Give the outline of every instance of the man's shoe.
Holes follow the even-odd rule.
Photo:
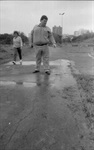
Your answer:
[[[46,74],[49,75],[50,75],[50,72],[49,71],[45,71]]]
[[[37,70],[34,70],[33,73],[39,73],[41,71]]]
[[[16,65],[16,62],[15,61],[11,62],[15,65]]]

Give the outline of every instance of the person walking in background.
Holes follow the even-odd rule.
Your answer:
[[[14,66],[16,63],[17,53],[18,53],[20,61],[20,64],[22,64],[22,47],[23,43],[22,45],[22,40],[20,36],[19,35],[18,31],[14,31],[13,36],[14,34],[13,42],[14,54],[14,58],[13,62]]]
[[[48,44],[51,42],[52,43],[54,47],[56,47],[56,43],[51,32],[50,28],[46,26],[48,20],[47,16],[43,15],[40,19],[40,24],[35,26],[32,31],[31,34],[31,47],[33,46],[35,48],[36,58],[36,67],[34,72],[32,73],[36,73],[40,72],[40,67],[42,59],[43,57],[43,63],[44,69],[46,74],[50,75],[49,60],[49,49]]]

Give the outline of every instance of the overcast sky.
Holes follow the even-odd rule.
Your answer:
[[[31,31],[34,26],[35,25],[39,23],[41,15],[47,15],[48,17],[48,21],[47,25],[52,29],[52,28],[54,25],[59,26],[59,25],[64,27],[63,30],[64,34],[73,34],[75,30],[78,30],[82,28],[92,30],[94,31],[94,2],[92,1],[0,1],[0,33],[13,33],[14,30],[23,31],[27,36]],[[59,15],[59,13],[65,13],[63,16]]]

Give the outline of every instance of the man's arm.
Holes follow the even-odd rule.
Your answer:
[[[55,40],[51,32],[48,32],[49,36],[49,38],[51,42],[53,45],[56,44]]]
[[[55,47],[56,47],[56,43],[51,31],[49,27],[48,29],[48,37],[53,45]]]
[[[30,44],[32,48],[33,46],[33,41],[34,29],[39,25],[35,25],[32,31],[31,32],[31,37],[30,41],[31,43]]]

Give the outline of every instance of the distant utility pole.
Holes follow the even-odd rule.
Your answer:
[[[63,23],[63,15],[66,13],[60,13],[58,14],[62,16],[62,39],[63,37],[63,30],[64,32]]]

